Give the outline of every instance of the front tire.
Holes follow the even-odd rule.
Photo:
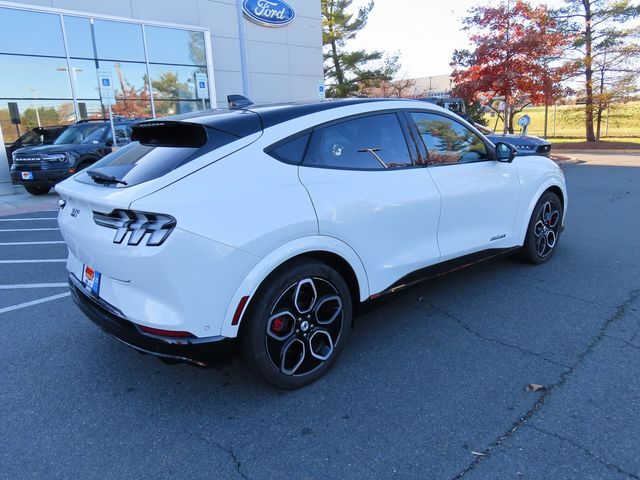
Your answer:
[[[38,186],[25,186],[26,191],[32,195],[36,195],[36,196],[48,194],[51,189],[51,187]]]
[[[555,251],[559,240],[563,217],[562,204],[559,197],[553,192],[547,191],[539,199],[533,211],[528,227],[524,244],[520,252],[520,257],[523,261],[534,264],[540,264],[549,260]]]
[[[318,379],[329,370],[344,347],[351,329],[353,307],[350,293],[347,284],[338,272],[324,263],[311,260],[304,260],[295,262],[276,272],[261,286],[251,303],[241,330],[241,346],[244,359],[253,372],[272,385],[285,389],[299,388]]]

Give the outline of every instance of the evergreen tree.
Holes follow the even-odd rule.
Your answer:
[[[324,54],[324,71],[327,82],[327,96],[336,97],[359,96],[361,90],[378,86],[382,82],[391,80],[400,67],[398,54],[387,56],[381,51],[373,51],[359,50],[349,51],[345,50],[345,46],[348,41],[356,37],[357,33],[365,27],[369,14],[374,6],[373,0],[363,7],[359,8],[356,14],[348,12],[353,0],[321,0]]]

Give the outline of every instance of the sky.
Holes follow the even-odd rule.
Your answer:
[[[475,0],[375,0],[375,6],[369,16],[368,23],[348,45],[349,49],[383,50],[390,53],[396,51],[400,51],[402,68],[397,78],[416,78],[450,73],[451,69],[449,65],[454,49],[468,47],[467,32],[461,31],[462,19],[471,6],[482,4],[482,1]],[[550,0],[546,2],[550,7],[558,7],[563,0]],[[353,7],[367,4],[367,0],[354,0]]]

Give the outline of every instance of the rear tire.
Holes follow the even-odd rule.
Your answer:
[[[240,337],[243,358],[253,373],[274,386],[285,389],[296,389],[315,381],[329,370],[344,347],[351,329],[353,308],[350,292],[345,281],[337,271],[322,262],[310,260],[301,260],[291,264],[271,275],[262,285],[252,300],[243,322]]]
[[[26,191],[32,195],[44,195],[48,193],[51,189],[51,187],[36,186],[25,186]]]
[[[544,263],[550,259],[555,251],[560,237],[563,215],[562,204],[559,197],[553,192],[547,191],[539,199],[534,209],[528,226],[524,244],[519,253],[519,258],[527,263],[536,264]]]

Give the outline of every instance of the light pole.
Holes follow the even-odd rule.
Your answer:
[[[77,72],[81,72],[84,71],[80,68],[78,67],[71,67],[71,73],[73,85],[72,91],[77,91],[77,85],[78,87],[77,78]],[[68,71],[70,70],[66,67],[59,67],[58,66],[57,71]],[[76,120],[80,117],[80,113],[77,111],[75,112]]]
[[[42,127],[41,122],[39,114],[38,107],[35,103],[36,99],[36,90],[37,89],[33,88],[28,89],[32,92],[32,95],[34,100],[33,104],[32,104],[35,110],[38,127]]]

